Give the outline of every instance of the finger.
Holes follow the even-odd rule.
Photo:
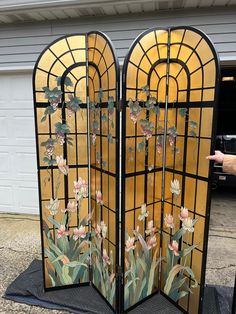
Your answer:
[[[210,160],[214,160],[218,157],[215,155],[209,155],[211,156],[207,156],[206,159]]]

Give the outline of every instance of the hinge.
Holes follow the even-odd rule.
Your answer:
[[[119,278],[121,283],[123,284],[123,270],[121,266],[118,266],[117,269],[117,275],[116,273],[117,278]]]
[[[122,109],[122,99],[120,99],[117,103],[117,107],[118,105],[117,109],[120,113]]]

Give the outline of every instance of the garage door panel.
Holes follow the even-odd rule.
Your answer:
[[[38,204],[37,168],[36,163],[34,118],[32,95],[32,74],[5,74],[0,76],[0,82],[1,86],[0,95],[0,212],[11,212],[37,214],[39,213]]]

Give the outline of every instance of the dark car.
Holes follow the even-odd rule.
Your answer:
[[[236,155],[236,135],[218,135],[216,139],[216,149],[226,154]],[[224,173],[222,169],[222,165],[220,164],[216,164],[215,162],[214,167],[213,182],[221,186],[236,186],[236,176]]]
[[[217,151],[218,150],[226,154],[236,155],[236,68],[223,68],[222,71],[221,84],[220,88],[218,113],[217,130],[217,134],[215,146]],[[214,170],[213,179],[215,184],[219,185],[230,186],[236,186],[236,176],[231,175],[224,173],[220,164],[214,164]]]

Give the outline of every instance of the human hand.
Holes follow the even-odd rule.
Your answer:
[[[220,151],[215,151],[215,155],[211,155],[206,157],[206,159],[215,161],[217,163],[223,163],[224,159],[224,154]]]

